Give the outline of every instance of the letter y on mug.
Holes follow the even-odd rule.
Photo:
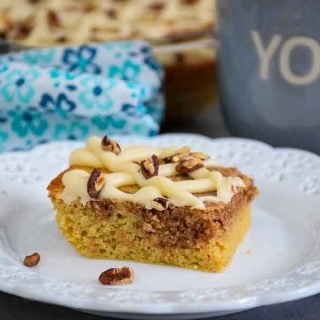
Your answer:
[[[255,45],[260,60],[260,64],[259,73],[261,78],[265,80],[269,80],[269,69],[271,60],[273,57],[282,40],[281,36],[277,34],[273,36],[268,46],[266,48],[263,44],[262,41],[260,34],[256,31],[251,31],[251,36]]]

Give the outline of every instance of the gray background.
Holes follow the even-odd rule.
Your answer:
[[[56,320],[93,320],[104,319],[99,317],[85,314],[62,307],[31,301],[6,294],[0,292],[0,320]],[[288,303],[258,308],[240,313],[223,317],[214,318],[224,320],[320,320],[320,294],[312,297]],[[221,137],[230,136],[229,132],[224,125],[219,108],[213,108],[189,121],[185,120],[181,121],[181,119],[175,123],[170,123],[163,127],[163,132],[191,132],[198,133],[212,137]]]
[[[286,41],[298,36],[308,37],[319,43],[320,39],[320,21],[319,17],[320,0],[218,0],[217,16],[218,54],[221,85],[220,90],[221,102],[224,108],[227,120],[233,132],[237,135],[262,140],[274,145],[307,148],[312,151],[320,152],[320,77],[312,83],[305,85],[297,85],[287,82],[280,73],[279,64],[281,49]],[[259,75],[260,60],[251,37],[251,31],[259,32],[264,48],[268,47],[272,38],[277,34],[281,36],[282,40],[271,61],[269,80],[263,80]],[[301,76],[307,74],[313,65],[313,57],[309,49],[303,46],[297,46],[292,52],[290,66],[294,73]]]

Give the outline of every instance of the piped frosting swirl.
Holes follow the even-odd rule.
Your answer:
[[[71,169],[64,173],[62,180],[64,187],[61,198],[68,203],[80,198],[82,203],[94,200],[106,199],[131,201],[140,203],[148,209],[155,208],[159,209],[159,199],[165,199],[176,206],[188,206],[199,209],[204,209],[206,201],[222,202],[228,203],[236,192],[238,187],[243,187],[244,183],[240,177],[225,177],[219,171],[209,168],[218,164],[209,159],[204,161],[194,156],[198,153],[187,152],[184,147],[185,156],[178,159],[179,163],[165,163],[164,159],[169,159],[180,153],[179,148],[166,148],[146,146],[132,146],[124,148],[118,153],[109,150],[103,145],[106,138],[91,137],[84,148],[80,148],[73,151],[70,157],[69,162]],[[99,190],[98,199],[92,199],[89,195],[87,188],[91,173],[78,167],[100,169],[106,173],[101,172],[104,184]],[[141,164],[148,159],[154,159],[155,156],[160,161],[158,165],[156,174],[146,178]],[[179,165],[186,160],[190,163],[197,163],[197,167],[187,169],[183,176],[185,180],[176,181],[170,177],[179,175]],[[120,187],[138,185],[138,190],[133,193],[122,191]],[[214,195],[198,197],[196,194],[213,193]],[[189,161],[197,158],[200,161]]]

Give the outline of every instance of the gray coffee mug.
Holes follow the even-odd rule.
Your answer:
[[[319,17],[320,7],[320,0],[217,0],[217,29],[220,95],[222,105],[227,123],[232,132],[236,135],[262,140],[273,145],[304,148],[315,152],[320,153],[320,21]]]

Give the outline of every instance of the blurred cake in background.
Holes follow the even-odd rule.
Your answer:
[[[130,39],[144,39],[153,43],[155,54],[164,67],[166,72],[165,88],[167,103],[167,117],[172,119],[178,116],[189,116],[212,104],[216,98],[215,71],[216,67],[214,51],[210,43],[211,33],[214,27],[215,0],[13,0],[0,0],[0,36],[10,43],[16,43],[25,48],[71,44],[79,44],[89,42],[110,41]]]

